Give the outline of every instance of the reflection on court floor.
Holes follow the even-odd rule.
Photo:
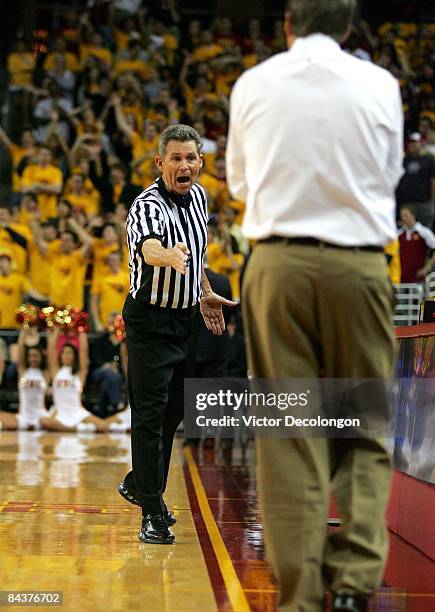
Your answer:
[[[128,504],[116,493],[116,486],[130,466],[130,439],[126,434],[64,434],[37,432],[1,432],[0,440],[0,590],[21,591],[64,591],[64,610],[88,609],[98,610],[141,610],[189,612],[237,611],[272,612],[276,606],[276,589],[264,560],[265,555],[260,516],[257,504],[253,446],[236,444],[216,449],[183,449],[180,440],[171,471],[167,502],[177,517],[175,546],[142,545],[137,539],[141,510]],[[387,570],[390,586],[384,586],[371,603],[371,610],[429,612],[435,609],[435,571],[433,562],[399,538],[392,536],[390,558]]]

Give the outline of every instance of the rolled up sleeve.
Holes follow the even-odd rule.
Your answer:
[[[155,238],[163,242],[165,234],[165,225],[163,215],[158,205],[152,202],[141,199],[137,199],[133,204],[128,214],[126,226],[130,250],[134,251],[138,251],[141,247],[144,241],[151,238]]]

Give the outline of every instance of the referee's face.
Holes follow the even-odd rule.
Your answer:
[[[181,195],[186,195],[193,185],[197,178],[202,165],[202,155],[199,154],[195,142],[191,141],[182,142],[174,140],[170,140],[168,144],[165,156],[163,158],[159,156],[156,157],[156,163],[162,174],[163,181],[170,192],[174,192]]]

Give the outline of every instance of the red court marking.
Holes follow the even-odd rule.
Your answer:
[[[198,502],[186,461],[184,459],[183,464],[183,471],[192,514],[210,579],[219,611],[232,610],[228,595],[215,553]]]
[[[252,612],[274,612],[276,608],[276,599],[277,591],[276,586],[264,561],[264,550],[262,540],[262,528],[258,521],[258,512],[255,492],[252,488],[251,480],[243,468],[239,470],[231,470],[226,466],[217,467],[212,465],[199,466],[197,460],[197,453],[194,449],[192,454],[197,464],[202,483],[214,517]],[[211,457],[204,457],[205,462]],[[205,550],[203,555],[207,558]],[[219,610],[225,609],[219,606]]]

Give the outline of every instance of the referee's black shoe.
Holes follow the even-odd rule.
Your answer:
[[[367,612],[369,608],[368,604],[369,602],[369,596],[365,596],[353,594],[345,593],[340,593],[333,596],[332,612]]]
[[[175,541],[175,536],[168,527],[163,513],[155,513],[153,514],[148,514],[142,518],[142,526],[139,534],[139,538],[142,542],[156,544],[173,544]]]
[[[142,506],[138,498],[139,497],[135,489],[131,485],[127,488],[124,482],[123,482],[118,485],[118,491],[122,497],[132,504],[139,506]],[[163,514],[165,518],[167,525],[171,526],[175,524],[177,520],[174,514],[167,509]]]

